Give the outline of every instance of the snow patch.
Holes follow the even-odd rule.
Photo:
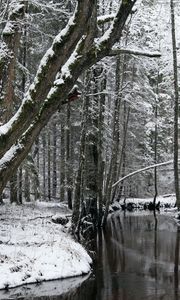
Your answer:
[[[58,224],[54,224],[51,220],[54,210],[60,214],[61,214],[61,208],[54,203],[54,207],[49,208],[45,205],[43,210],[43,204],[38,203],[38,205],[24,205],[20,207],[6,204],[1,207],[0,237],[0,272],[1,274],[0,289],[11,288],[25,284],[34,283],[55,279],[59,279],[86,274],[90,271],[91,259],[83,247],[72,239],[63,226]]]

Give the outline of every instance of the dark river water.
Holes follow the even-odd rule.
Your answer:
[[[115,213],[110,217],[105,231],[98,235],[97,248],[98,257],[95,272],[87,278],[82,278],[45,283],[36,288],[34,291],[27,291],[23,294],[16,291],[16,297],[11,294],[10,299],[26,299],[37,300],[41,299],[58,300],[176,300],[180,299],[180,294],[178,290],[179,284],[179,274],[178,270],[179,258],[179,252],[180,230],[171,217],[159,215],[155,218],[153,214],[144,216],[133,214],[124,215],[121,213]],[[36,296],[32,296],[34,292]]]

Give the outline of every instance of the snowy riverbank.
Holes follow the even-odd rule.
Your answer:
[[[111,213],[117,210],[123,210],[127,209],[129,211],[139,210],[137,211],[146,210],[153,210],[152,203],[153,205],[153,197],[148,197],[150,198],[125,198],[120,200],[119,202],[115,201],[110,207],[109,213],[110,212]],[[164,195],[161,195],[157,197],[156,202],[156,208],[157,208],[164,212],[175,212],[177,211],[177,207],[176,209],[175,206],[176,199],[174,194],[168,194]]]
[[[19,206],[7,204],[0,206],[0,272],[1,276],[0,285],[0,289],[7,289],[31,283],[37,283],[45,281],[66,278],[86,274],[90,271],[91,258],[80,244],[74,242],[68,233],[69,223],[64,226],[57,224],[58,218],[62,217],[66,221],[68,216],[71,214],[66,205],[52,203],[38,202]],[[175,199],[174,195],[165,195],[157,198],[157,202],[160,202],[160,207],[165,211],[171,213],[171,217],[175,214],[173,207],[175,203]],[[130,198],[126,200],[126,204],[133,203],[139,213],[144,214],[140,209],[146,204],[152,202],[153,198],[145,199]],[[117,208],[122,209],[123,200],[119,203],[112,204]]]
[[[59,224],[55,224],[51,219],[55,220],[57,215],[64,216],[69,214],[67,207],[62,204],[49,204],[38,201],[36,205],[32,204],[19,206],[7,204],[0,206],[0,272],[1,276],[0,285],[0,289],[6,289],[30,283],[37,283],[48,280],[64,278],[85,274],[90,271],[91,258],[80,244],[74,242],[67,232],[68,224],[65,227]]]

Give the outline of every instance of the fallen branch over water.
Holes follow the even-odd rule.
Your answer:
[[[135,171],[121,178],[111,186],[114,187],[120,183],[121,182],[130,177],[134,176],[136,174],[140,173],[144,171],[146,171],[153,168],[163,166],[170,164],[174,163],[173,162],[173,160],[172,160],[165,162],[151,165],[141,169]],[[177,161],[180,162],[180,159]]]

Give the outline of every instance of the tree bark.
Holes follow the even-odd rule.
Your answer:
[[[170,4],[171,6],[171,24],[172,38],[173,58],[173,62],[174,82],[174,178],[175,188],[176,200],[176,204],[179,210],[180,210],[180,196],[179,181],[179,177],[178,158],[178,151],[179,153],[178,144],[178,134],[179,136],[178,127],[179,105],[179,95],[178,78],[177,59],[176,40],[175,18],[174,13],[174,2],[175,1],[171,0]]]
[[[42,161],[43,177],[43,196],[45,202],[46,199],[46,134],[47,133],[43,132],[42,137]]]
[[[79,159],[78,166],[75,183],[74,192],[73,207],[72,224],[72,228],[73,232],[79,231],[78,230],[78,223],[81,217],[81,210],[82,202],[81,191],[83,183],[84,166],[85,158],[86,137],[87,131],[87,120],[88,108],[89,104],[88,97],[84,97],[83,106],[83,112],[81,126],[80,146],[79,153]]]
[[[52,161],[53,165],[52,178],[52,197],[56,198],[57,188],[57,123],[56,119],[53,123],[53,157]]]
[[[26,201],[29,202],[30,202],[30,185],[29,174],[27,169],[25,169],[24,180],[24,196]]]
[[[155,116],[154,114],[155,120],[154,137],[154,161],[155,165],[157,163],[158,155],[158,144],[157,146],[158,140],[158,105],[157,100],[159,96],[159,74],[158,72],[157,81],[156,95],[155,104]],[[156,200],[158,193],[158,181],[157,183],[158,177],[157,173],[157,169],[155,166],[154,171],[154,193],[155,191],[153,202],[154,207],[155,209]]]
[[[12,176],[10,182],[10,201],[11,203],[15,202],[13,203],[18,203],[17,187],[17,174],[16,174]]]
[[[2,34],[2,38],[5,43],[9,54],[3,69],[2,84],[2,104],[1,111],[3,114],[1,117],[1,123],[6,123],[13,115],[15,108],[15,86],[16,76],[15,67],[17,60],[18,52],[20,47],[21,29],[22,29],[21,20],[24,18],[26,5],[25,5],[24,1],[18,1],[18,9],[15,7],[13,1],[10,6],[8,20]],[[18,203],[17,178],[17,173],[16,171],[10,179],[10,201]]]
[[[71,210],[72,208],[72,184],[73,186],[72,180],[72,176],[73,170],[72,172],[71,155],[71,150],[70,152],[71,144],[71,110],[70,103],[67,104],[66,119],[66,134],[65,132],[66,138],[66,182],[67,196],[68,206]]]
[[[8,20],[2,34],[3,41],[6,43],[7,51],[9,54],[6,59],[6,64],[3,69],[2,83],[3,87],[2,91],[3,105],[3,114],[1,117],[1,123],[6,123],[12,116],[14,111],[15,99],[14,84],[15,86],[15,67],[17,59],[19,49],[20,45],[21,31],[21,21],[24,17],[25,11],[25,5],[24,1],[18,1],[18,9],[13,6],[14,5],[12,2],[10,6]]]
[[[65,199],[65,136],[64,119],[63,122],[61,125],[61,141],[60,158],[60,201],[64,201]]]
[[[51,129],[49,125],[48,132],[48,141],[47,150],[48,154],[47,161],[48,162],[47,175],[48,191],[48,200],[51,201],[51,137],[50,139],[51,133]]]

